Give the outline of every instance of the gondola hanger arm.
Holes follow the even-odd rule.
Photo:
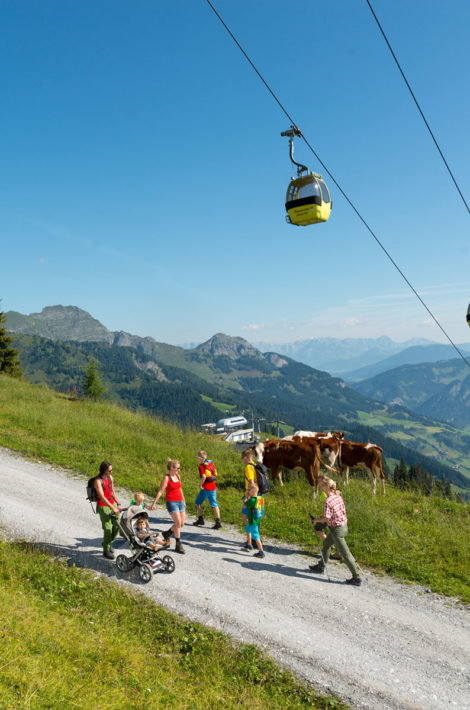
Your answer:
[[[308,172],[308,167],[295,161],[294,158],[294,137],[302,137],[302,133],[293,123],[288,130],[281,132],[281,137],[289,137],[290,159],[293,164],[297,166],[297,175],[299,175],[303,172]]]

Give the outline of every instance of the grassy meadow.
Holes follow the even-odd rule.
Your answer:
[[[101,459],[112,461],[116,485],[135,490],[142,490],[150,496],[154,495],[164,473],[167,456],[181,460],[183,486],[188,505],[189,521],[195,509],[192,503],[198,491],[198,478],[195,455],[198,449],[205,448],[216,462],[219,473],[218,497],[224,522],[240,525],[240,507],[243,490],[243,469],[239,453],[225,443],[206,435],[123,409],[105,402],[96,403],[55,393],[43,385],[35,386],[5,377],[0,377],[0,407],[1,415],[0,444],[26,455],[83,473],[84,478],[96,473]],[[438,593],[457,597],[466,603],[470,602],[470,507],[436,497],[401,491],[389,485],[385,498],[379,493],[373,499],[368,481],[355,477],[343,492],[348,512],[350,532],[348,542],[359,564],[387,573],[398,579],[419,583]],[[263,535],[297,544],[307,552],[317,547],[316,538],[308,521],[309,510],[320,514],[319,504],[312,502],[309,488],[302,473],[286,477],[287,484],[270,492],[266,498],[266,516],[263,522]]]
[[[141,595],[129,592],[117,585],[88,571],[66,566],[64,561],[51,556],[27,543],[8,543],[0,541],[0,614],[1,620],[0,693],[2,710],[86,710],[159,709],[197,710],[205,708],[298,709],[346,708],[340,701],[332,697],[320,697],[311,689],[277,666],[253,646],[234,643],[222,634],[169,613]]]

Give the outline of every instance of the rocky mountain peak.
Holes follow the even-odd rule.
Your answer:
[[[242,338],[229,336],[221,333],[218,333],[205,342],[198,346],[195,350],[200,353],[210,354],[213,357],[224,356],[235,360],[241,357],[252,357],[263,360],[263,355],[253,346],[247,341]]]
[[[40,313],[33,313],[25,315],[12,311],[7,313],[7,327],[10,332],[35,334],[55,340],[73,340],[81,342],[96,341],[112,343],[115,336],[104,326],[87,312],[75,306],[56,305],[44,307]]]

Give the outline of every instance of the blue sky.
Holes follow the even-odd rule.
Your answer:
[[[292,172],[286,139],[279,136],[289,123],[204,0],[40,0],[0,0],[3,37],[0,48],[1,132],[0,222],[2,247],[1,309],[31,313],[56,304],[81,306],[112,330],[123,330],[172,343],[205,340],[216,332],[278,343],[313,337],[390,337],[398,341],[419,336],[443,342],[442,335],[302,142],[296,143],[296,159],[326,176],[335,203],[329,223],[300,229],[284,223],[284,196]],[[271,0],[214,0],[215,6],[331,172],[455,341],[469,340],[465,316],[469,299],[470,217],[456,191],[393,62],[365,0],[327,2]],[[373,0],[374,7],[463,192],[470,200],[470,95],[468,91],[470,4],[458,0]]]

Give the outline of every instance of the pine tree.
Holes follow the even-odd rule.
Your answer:
[[[85,394],[93,400],[98,400],[105,394],[106,390],[101,381],[98,370],[98,364],[96,358],[90,356],[89,362],[84,373],[84,378],[82,384]]]
[[[21,377],[22,375],[21,367],[19,359],[19,354],[17,350],[11,347],[13,337],[7,334],[7,331],[5,325],[7,318],[4,312],[0,311],[0,373],[4,373],[13,377]]]

